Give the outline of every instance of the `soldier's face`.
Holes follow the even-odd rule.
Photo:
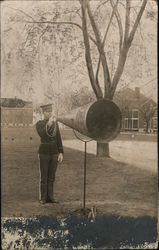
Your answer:
[[[51,117],[52,113],[52,111],[45,111],[43,112],[44,116],[44,119],[47,119]]]

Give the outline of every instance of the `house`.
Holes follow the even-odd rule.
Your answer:
[[[140,92],[140,88],[136,87],[135,90],[129,89],[131,88],[126,88],[115,93],[114,100],[113,100],[119,107],[121,111],[122,115],[122,130],[125,131],[137,131],[144,132],[142,131],[151,132],[157,132],[157,104],[151,99],[146,97]]]
[[[30,102],[25,101],[21,99],[13,98],[1,98],[1,125],[2,127],[7,126],[7,127],[10,126],[12,127],[17,126],[31,126],[33,122],[33,112],[32,103]]]

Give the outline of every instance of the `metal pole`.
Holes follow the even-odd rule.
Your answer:
[[[87,152],[87,143],[85,140],[85,147],[84,162],[84,190],[83,203],[83,207],[85,210],[85,206],[86,194],[86,158],[87,154],[86,156]]]
[[[83,209],[82,207],[83,212],[85,212],[86,206],[85,207],[86,203],[85,205],[86,201],[86,165],[87,161],[86,163],[87,151],[87,142],[93,141],[91,140],[93,139],[87,140],[85,140],[81,138],[76,134],[75,130],[73,130],[74,134],[75,134],[76,138],[83,142],[84,142],[85,145],[84,150],[84,184],[83,182],[84,186],[83,201]]]

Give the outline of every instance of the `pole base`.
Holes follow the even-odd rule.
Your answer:
[[[94,205],[91,209],[87,208],[83,208],[75,210],[73,213],[74,214],[76,214],[78,216],[83,216],[88,218],[89,219],[94,221],[96,218],[97,213],[97,209]]]
[[[73,213],[80,216],[84,216],[88,217],[88,216],[91,211],[91,209],[87,208],[79,208],[81,209],[77,209],[73,211]]]

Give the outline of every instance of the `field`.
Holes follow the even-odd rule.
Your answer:
[[[82,151],[83,144],[80,148],[71,130],[62,131],[62,135],[65,153],[63,163],[58,166],[55,187],[55,192],[56,198],[61,202],[58,204],[48,204],[43,206],[39,204],[38,200],[39,184],[39,170],[37,154],[39,139],[33,128],[2,128],[2,135],[1,159],[2,167],[2,216],[7,217],[15,216],[32,217],[39,215],[54,215],[62,217],[67,215],[78,209],[82,208],[83,204],[83,160],[84,154]],[[146,215],[157,218],[157,140],[156,136],[145,135],[135,135],[135,138],[128,134],[118,136],[112,145],[112,158],[107,159],[103,158],[96,158],[94,152],[91,148],[88,152],[87,161],[87,178],[86,201],[86,207],[90,208],[96,206],[98,214],[102,214],[137,217]],[[130,160],[131,145],[136,145],[138,153],[137,157],[133,157],[134,163],[126,159],[126,154]],[[154,149],[153,159],[149,158],[149,152],[153,152],[152,145]],[[142,165],[138,155],[142,155]],[[139,142],[146,146],[142,149]],[[120,151],[121,158],[116,154]],[[129,149],[127,145],[126,141],[129,141]],[[114,151],[115,146],[117,151]]]

